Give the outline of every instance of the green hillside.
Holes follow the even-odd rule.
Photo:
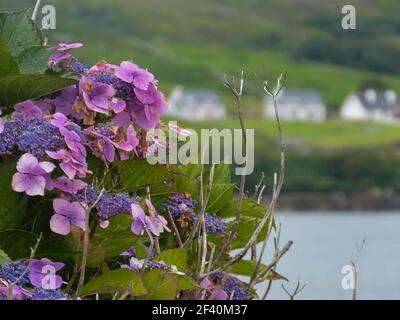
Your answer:
[[[340,26],[342,1],[286,0],[204,0],[200,1],[188,0],[112,0],[97,1],[55,0],[46,2],[55,5],[57,12],[57,30],[48,32],[50,43],[61,41],[81,41],[86,46],[77,53],[83,60],[92,63],[105,58],[113,62],[131,58],[152,70],[160,80],[161,86],[168,94],[171,87],[178,83],[193,87],[209,87],[220,91],[226,101],[225,92],[219,81],[224,73],[236,74],[242,69],[246,71],[248,100],[247,113],[259,114],[262,95],[260,82],[254,74],[272,79],[281,71],[287,70],[289,74],[287,87],[305,87],[319,90],[329,106],[337,108],[349,92],[357,89],[366,82],[375,80],[400,90],[400,84],[397,58],[400,53],[399,21],[396,14],[400,9],[400,2],[393,0],[378,0],[371,2],[356,0],[352,2],[357,10],[358,29],[354,31],[343,31]],[[34,0],[2,0],[2,10],[13,10],[33,5]],[[383,62],[390,63],[390,67],[379,65]],[[394,53],[397,60],[391,59]]]

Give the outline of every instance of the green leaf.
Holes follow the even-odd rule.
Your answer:
[[[154,269],[146,272],[143,277],[143,281],[148,291],[148,295],[140,299],[153,300],[175,300],[178,292],[180,290],[179,285],[179,276],[176,274],[166,272],[158,269]]]
[[[169,267],[173,265],[175,265],[179,271],[184,272],[186,272],[185,271],[187,267],[187,251],[186,249],[176,248],[178,249],[163,250],[155,259],[158,261],[164,261]]]
[[[210,213],[214,213],[218,212],[221,208],[225,206],[230,202],[232,201],[233,196],[234,184],[229,183],[223,184],[218,184],[214,183],[212,186],[211,192],[209,200],[207,204],[206,212]]]
[[[17,75],[15,76],[7,76],[0,79],[0,106],[8,106],[30,99],[36,99],[55,92],[78,82],[76,80],[64,78],[52,75]]]
[[[38,27],[28,15],[29,10],[24,10],[24,11],[5,13],[0,13],[0,32],[12,56],[19,66],[21,73],[26,74],[42,73],[46,70],[48,58],[50,53],[43,45],[43,35]]]
[[[138,274],[128,269],[121,268],[113,271],[108,272],[98,277],[92,279],[83,287],[81,291],[81,295],[84,296],[96,294],[102,294],[120,292],[125,292],[129,287],[132,282],[133,286],[130,295],[134,296],[138,296],[147,294],[147,291],[143,284],[143,283]]]
[[[28,49],[21,53],[16,59],[19,66],[22,74],[28,74],[43,73],[46,69],[48,60],[50,55],[50,51],[48,51],[45,47],[41,46],[36,46]]]
[[[20,73],[18,65],[12,56],[8,46],[6,42],[2,36],[0,34],[0,62],[1,60],[0,67],[0,77],[6,76],[9,75],[15,75]]]
[[[16,171],[16,161],[0,161],[0,183],[1,187],[0,196],[0,231],[8,229],[15,228],[19,227],[22,222],[26,208],[27,200],[25,196],[12,190],[11,184],[12,180],[12,177]]]
[[[121,184],[123,188],[128,190],[139,189],[148,186],[162,184],[171,178],[171,175],[166,166],[157,164],[153,165],[149,164],[146,160],[131,160],[127,161],[121,161],[116,164],[117,169],[121,180]]]
[[[232,273],[239,275],[248,276],[252,276],[255,268],[255,265],[253,261],[246,260],[242,260],[234,264],[234,266],[232,268]],[[263,272],[261,271],[265,270],[265,264],[260,264],[259,271],[259,272]]]
[[[23,230],[6,230],[0,232],[0,248],[5,251],[12,260],[27,259],[31,253],[30,249],[35,246],[37,239],[37,235]],[[76,254],[68,250],[61,243],[63,239],[60,237],[61,242],[56,242],[54,238],[50,240],[42,239],[40,243],[35,257],[39,258],[46,257],[54,261],[62,261]]]
[[[241,207],[241,215],[244,216],[253,217],[261,219],[264,215],[267,210],[268,209],[259,204],[254,200],[249,198],[247,198],[242,200]],[[233,217],[236,215],[237,205],[237,200],[235,199],[226,205],[222,208],[219,210],[218,215],[222,218],[228,218]]]
[[[247,244],[251,237],[254,231],[260,223],[260,219],[249,217],[243,216],[240,221],[238,230],[238,234],[232,243],[232,249],[236,249],[243,248]],[[258,243],[264,240],[267,234],[268,229],[269,219],[268,219],[257,238],[257,243]]]
[[[0,265],[6,262],[12,261],[11,260],[8,256],[4,251],[0,249]]]
[[[105,229],[99,229],[93,238],[92,243],[95,246],[102,247],[105,251],[104,255],[105,259],[116,256],[120,254],[136,244],[139,238],[133,234],[131,230],[132,218],[128,215],[118,215],[118,216],[111,218],[109,227]]]

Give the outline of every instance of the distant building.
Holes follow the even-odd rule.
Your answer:
[[[185,120],[197,121],[213,119],[221,119],[225,118],[226,114],[225,106],[221,101],[218,95],[214,91],[208,90],[187,90],[180,86],[176,86],[170,95],[168,102],[169,105],[168,110],[168,115]]]
[[[327,109],[318,93],[313,90],[306,90],[298,89],[296,90],[285,90],[280,93],[277,98],[278,107],[280,118],[287,121],[309,121],[320,122],[325,120],[327,116]],[[275,119],[275,113],[272,97],[267,97],[265,105],[265,113],[268,118]]]
[[[400,98],[393,89],[384,91],[382,90],[368,89],[367,90],[349,95],[345,100],[341,108],[340,113],[341,118],[348,120],[371,120],[392,122],[400,119]]]

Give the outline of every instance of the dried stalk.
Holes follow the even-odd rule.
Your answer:
[[[86,208],[85,213],[85,225],[84,238],[82,258],[80,269],[80,275],[76,291],[74,295],[74,299],[78,299],[80,291],[84,284],[88,253],[89,249],[90,237],[90,215],[91,211],[95,208],[97,204],[100,200],[104,193],[105,189],[103,188],[95,202],[88,208]],[[85,199],[86,197],[86,191],[85,193]]]
[[[8,283],[7,294],[7,299],[9,300],[13,300],[13,289],[14,285],[16,285],[24,278],[27,273],[29,269],[29,264],[30,262],[34,257],[41,241],[42,239],[42,233],[40,233],[39,237],[38,237],[35,245],[32,249],[31,247],[31,253],[28,262],[28,264],[21,275],[13,282],[9,284]]]
[[[214,265],[217,265],[224,255],[229,246],[233,240],[239,227],[242,201],[244,199],[246,175],[244,174],[241,175],[240,183],[236,214],[235,221],[230,231],[227,241],[225,241],[223,246],[216,259],[215,260]],[[243,74],[242,70],[241,75],[239,88],[237,90],[234,79],[231,83],[225,76],[224,85],[228,88],[233,95],[236,100],[236,105],[242,133],[243,149],[247,151],[247,139],[246,128],[244,123],[243,114],[241,106],[241,100],[243,91],[244,81]]]

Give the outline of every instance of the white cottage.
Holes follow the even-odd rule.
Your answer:
[[[284,90],[278,95],[277,100],[280,118],[286,121],[306,121],[321,122],[325,120],[327,116],[327,109],[318,93],[312,90],[295,89],[297,90]],[[268,96],[266,99],[265,108],[265,113],[268,118],[275,119],[275,114],[274,107],[272,98]]]
[[[393,89],[384,91],[382,90],[368,89],[367,90],[349,95],[345,100],[341,108],[340,113],[341,118],[347,120],[370,120],[392,122],[400,119],[400,98]]]
[[[221,101],[219,97],[214,91],[206,90],[185,90],[182,86],[178,86],[173,89],[170,95],[168,102],[169,105],[168,110],[168,115],[185,120],[195,121],[199,121],[211,119],[222,119],[226,117],[226,112],[224,104]]]

